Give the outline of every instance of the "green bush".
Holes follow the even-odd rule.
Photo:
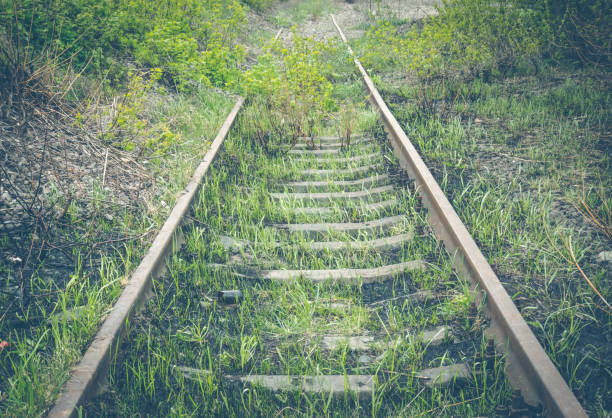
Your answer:
[[[98,47],[111,48],[117,48],[117,31],[113,29],[114,22],[113,0],[0,0],[0,30],[5,42],[13,42],[15,48],[22,48],[22,52],[27,50],[34,51],[50,51],[63,52],[68,56],[73,56],[73,62],[79,66],[85,65],[89,58],[91,51]]]
[[[156,2],[145,0],[0,0],[0,62],[5,74],[10,73],[18,62],[21,66],[36,66],[36,56],[50,57],[64,63],[68,62],[75,68],[106,72],[113,66],[123,61],[123,57],[134,56],[138,64],[162,68],[165,79],[182,89],[192,82],[222,86],[237,73],[236,66],[244,57],[244,50],[235,44],[236,37],[246,22],[243,7],[235,0],[167,0]]]
[[[262,10],[270,6],[274,3],[274,0],[242,0],[243,3],[254,9],[258,10]]]
[[[612,13],[612,4],[607,0],[547,0],[534,2],[527,0],[515,0],[514,3],[518,6],[535,11],[544,17],[545,22],[552,30],[552,38],[547,51],[557,58],[565,58],[578,59],[585,63],[603,64],[609,66],[612,62]]]
[[[251,105],[245,115],[251,120],[248,134],[268,152],[273,153],[287,148],[287,144],[293,145],[299,136],[312,136],[316,125],[325,114],[337,108],[336,104],[332,97],[333,86],[329,79],[333,70],[324,57],[336,46],[331,43],[318,42],[310,38],[301,37],[294,34],[293,45],[289,48],[283,48],[279,42],[272,42],[264,54],[259,57],[257,64],[245,72],[240,84],[234,86],[249,98]]]
[[[398,66],[407,71],[412,71],[423,77],[427,78],[443,75],[450,70],[454,71],[458,69],[472,75],[512,66],[517,59],[537,54],[550,38],[550,27],[542,22],[542,14],[534,10],[515,7],[506,1],[476,0],[445,0],[438,9],[439,15],[426,19],[422,26],[414,25],[404,32],[400,33],[401,28],[388,21],[381,21],[368,31],[365,45],[361,45],[363,63],[372,68],[384,68],[390,66]]]
[[[511,1],[471,0],[444,0],[439,19],[432,19],[432,23],[424,28],[422,34],[423,41],[438,44],[437,48],[440,54],[446,54],[450,59],[473,72],[512,65],[518,57],[535,55],[550,38],[550,30],[541,13],[533,10],[514,6]],[[436,34],[439,30],[443,35]]]
[[[242,87],[248,96],[263,95],[271,97],[279,103],[289,101],[289,105],[294,105],[298,102],[308,102],[322,111],[330,110],[335,106],[331,97],[332,85],[328,78],[330,75],[331,69],[328,63],[321,59],[321,54],[330,47],[330,43],[318,42],[311,38],[300,37],[294,34],[292,48],[284,48],[277,42],[272,43],[264,54],[258,58],[258,63],[245,73]]]
[[[514,68],[519,62],[534,61],[545,53],[557,58],[577,57],[583,62],[610,64],[611,45],[610,18],[610,4],[602,0],[548,0],[540,2],[520,0],[444,0],[438,8],[439,15],[424,19],[422,24],[413,25],[407,29],[401,22],[380,20],[368,32],[364,41],[359,47],[364,64],[372,69],[397,68],[414,72],[424,78],[443,76],[459,71],[471,76],[489,74]]]
[[[209,0],[200,1],[194,0],[183,0],[182,12],[165,19],[145,34],[145,40],[136,50],[136,57],[142,62],[151,66],[159,66],[163,68],[166,76],[180,88],[184,88],[192,82],[209,85],[223,86],[232,79],[238,77],[236,65],[244,59],[244,49],[235,43],[237,35],[246,22],[244,11],[237,1]]]

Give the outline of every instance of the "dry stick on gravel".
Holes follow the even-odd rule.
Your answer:
[[[450,404],[446,404],[442,406],[437,407],[421,413],[419,416],[432,413],[432,412],[437,410],[441,408],[443,408],[442,412],[438,415],[441,416],[444,411],[448,408],[457,406],[471,402],[481,399],[484,395],[480,395],[480,396],[470,399]]]
[[[580,266],[574,254],[573,249],[571,245],[571,236],[566,240],[562,235],[561,238],[565,247],[569,251],[570,258],[567,257],[557,246],[553,241],[551,237],[547,226],[546,221],[543,214],[543,223],[546,234],[549,241],[558,254],[570,264],[573,264],[579,271],[588,284],[604,303],[607,307],[610,313],[612,313],[612,307],[587,276]]]
[[[584,210],[574,204],[575,207],[580,214],[602,232],[608,239],[612,239],[612,228],[604,224],[599,218],[596,214],[594,214],[591,208],[583,197],[579,202]],[[607,207],[605,200],[603,204]]]
[[[399,415],[403,415],[412,404],[422,393],[422,392],[428,387],[424,385],[421,389],[405,407],[404,407]]]
[[[108,156],[109,150],[107,147],[106,151],[104,164],[102,182],[102,186],[106,185],[105,184],[106,172],[108,160]]]
[[[582,197],[578,200],[582,208],[578,206],[574,201],[573,204],[577,211],[590,223],[602,232],[608,239],[612,240],[612,225],[608,225],[604,220],[600,219],[587,202],[584,181],[584,176],[583,174],[582,185]],[[601,195],[596,192],[602,202],[602,207],[606,214],[612,215],[612,211],[608,205],[604,191]],[[601,178],[599,178],[599,182],[602,183]]]

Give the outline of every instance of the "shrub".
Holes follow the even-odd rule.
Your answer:
[[[538,11],[516,7],[506,1],[476,0],[445,0],[438,10],[440,15],[425,19],[423,26],[413,25],[404,33],[399,32],[400,28],[387,21],[380,22],[368,32],[363,57],[365,63],[369,66],[399,66],[406,70],[410,70],[425,78],[429,78],[444,75],[451,69],[461,69],[465,74],[473,75],[511,67],[516,59],[537,54],[548,41],[550,37],[549,25],[542,24],[542,15]]]
[[[245,56],[242,46],[234,44],[241,27],[246,23],[244,11],[237,1],[207,0],[203,1],[183,0],[185,11],[174,16],[175,20],[165,19],[145,34],[145,41],[136,49],[136,57],[142,62],[151,66],[159,66],[163,68],[167,79],[181,89],[188,87],[190,83],[223,86],[232,79],[238,77],[237,63],[241,62]]]
[[[422,24],[412,26],[407,29],[397,22],[381,20],[368,31],[365,43],[361,45],[361,57],[365,65],[373,69],[396,67],[412,71],[424,78],[447,76],[458,69],[468,76],[482,75],[486,78],[491,73],[510,69],[525,59],[533,61],[545,53],[557,58],[568,57],[578,58],[586,63],[609,64],[612,53],[610,41],[610,4],[602,0],[549,0],[538,2],[523,0],[444,0],[438,10],[439,14],[424,20]]]
[[[259,57],[257,64],[245,72],[240,88],[249,98],[254,107],[258,108],[262,116],[253,118],[255,140],[269,152],[275,152],[278,148],[269,145],[276,142],[294,144],[298,136],[312,136],[316,125],[327,112],[337,108],[332,96],[333,87],[328,78],[331,76],[332,68],[321,58],[321,54],[333,47],[330,43],[317,42],[310,38],[301,37],[294,34],[293,45],[289,48],[283,48],[277,41],[268,46],[266,53]],[[281,121],[280,125],[276,125],[274,120]],[[269,137],[271,131],[274,138]]]
[[[102,74],[119,63],[126,54],[135,56],[138,64],[162,68],[165,79],[184,89],[191,82],[212,84],[222,86],[237,73],[236,66],[244,57],[243,49],[235,44],[236,37],[246,22],[244,11],[237,0],[168,0],[161,2],[152,2],[148,0],[0,0],[0,62],[5,74],[14,72],[18,62],[23,66],[36,66],[35,56],[61,57],[60,61],[68,62],[77,69],[95,70]]]
[[[131,72],[127,75],[129,79],[125,92],[119,101],[107,111],[111,121],[109,125],[101,135],[102,139],[109,142],[114,146],[143,155],[155,154],[160,155],[166,153],[171,146],[180,140],[180,134],[172,132],[169,124],[164,119],[154,123],[141,116],[144,112],[149,93],[156,85],[162,74],[160,68],[155,68],[146,73],[138,72]]]
[[[242,0],[242,2],[252,8],[257,10],[261,10],[266,9],[266,8],[271,6],[274,2],[274,0]]]
[[[611,16],[612,6],[608,0],[547,0],[535,2],[526,0],[515,0],[516,5],[527,9],[533,10],[543,16],[545,24],[552,29],[550,46],[547,51],[557,58],[567,57],[571,59],[580,59],[583,63],[602,64],[608,66],[612,63],[612,35]]]

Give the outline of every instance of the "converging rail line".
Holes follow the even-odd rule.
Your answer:
[[[401,127],[384,102],[372,81],[358,59],[354,56],[354,61],[362,75],[370,96],[370,100],[379,110],[389,133],[390,139],[402,166],[406,168],[419,187],[425,205],[430,210],[431,224],[439,238],[444,242],[450,254],[454,254],[458,269],[477,285],[481,287],[486,297],[493,321],[492,328],[497,344],[502,348],[509,344],[508,370],[525,398],[536,395],[553,416],[577,417],[586,415],[584,410],[532,332],[453,208]],[[344,43],[348,44],[347,40],[333,16],[331,17]]]
[[[173,365],[188,380],[218,379],[226,387],[278,393],[295,393],[327,399],[343,398],[357,408],[363,402],[375,404],[379,395],[390,401],[402,394],[401,386],[422,385],[419,394],[428,388],[437,390],[480,379],[496,360],[496,353],[505,353],[507,375],[529,405],[542,404],[550,416],[582,417],[587,415],[538,342],[451,205],[381,97],[357,58],[353,59],[363,77],[373,107],[379,110],[400,167],[408,172],[409,182],[398,167],[382,164],[385,145],[366,135],[356,139],[348,148],[336,137],[318,137],[315,149],[306,137],[292,149],[283,163],[292,165],[291,178],[276,182],[273,190],[260,191],[259,202],[266,202],[270,222],[246,225],[214,226],[211,220],[200,243],[220,245],[227,256],[223,262],[203,261],[197,267],[217,281],[244,284],[244,300],[250,310],[241,329],[241,366],[225,373],[220,366],[208,369],[189,364]],[[197,204],[196,196],[235,119],[244,102],[239,98],[205,157],[177,202],[169,217],[68,382],[49,417],[76,416],[79,407],[93,396],[108,374],[109,364],[116,355],[127,322],[132,319],[137,308],[149,297],[153,278],[161,276],[166,258],[182,244],[181,224],[190,207]],[[471,324],[488,324],[488,330],[472,334],[459,327],[428,320],[416,325],[405,318],[413,312],[424,312],[432,306],[454,306],[449,293],[433,289],[423,290],[430,275],[446,269],[446,261],[452,262],[461,276],[470,280],[485,309],[478,313],[473,303],[464,319]],[[432,362],[429,352],[444,353],[438,367],[396,370],[393,365],[408,361],[409,347],[418,347],[417,364]],[[230,314],[225,311],[207,326],[214,337],[232,332]],[[266,299],[271,294],[292,296],[295,292],[305,296],[280,314],[277,306]],[[267,320],[268,338],[252,346],[242,332],[252,330]],[[309,321],[301,323],[291,316],[301,309],[307,309]],[[479,340],[485,333],[496,342],[479,351]],[[446,254],[425,232],[431,227],[446,249]],[[211,342],[208,353],[213,359],[221,356]],[[287,365],[287,353],[296,355],[293,368]],[[334,18],[333,22],[345,43],[346,39]],[[213,303],[223,303],[222,292]],[[308,360],[296,358],[308,351]],[[221,211],[211,216],[221,219]],[[427,212],[428,222],[420,215]]]

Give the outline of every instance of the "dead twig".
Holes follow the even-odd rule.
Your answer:
[[[595,214],[593,210],[589,205],[584,199],[580,199],[579,201],[581,208],[574,204],[574,205],[578,212],[593,225],[603,233],[608,239],[612,240],[612,227],[604,224],[604,222]]]
[[[543,163],[546,161],[528,159],[512,155],[505,153],[494,151],[491,152],[494,154],[499,155],[507,158],[526,162],[533,163]]]
[[[564,254],[553,241],[549,232],[545,217],[543,216],[543,223],[546,235],[549,241],[558,254],[565,260],[570,264],[575,266],[592,289],[599,297],[607,307],[610,313],[612,313],[612,307],[605,298],[598,290],[582,269],[579,264],[574,254],[571,241],[571,235],[566,239],[562,236],[561,236],[564,246],[569,253],[569,257]]]
[[[106,173],[108,161],[108,157],[109,149],[107,148],[105,156],[104,166],[103,173],[102,182],[102,186],[104,186],[105,185]]]
[[[572,202],[577,211],[590,223],[596,228],[600,230],[608,239],[612,240],[612,224],[609,222],[612,217],[612,211],[608,204],[608,201],[605,194],[605,188],[601,187],[601,193],[595,192],[601,201],[601,207],[603,214],[602,218],[596,213],[595,209],[587,202],[587,192],[585,191],[584,178],[582,179],[582,195],[578,200],[578,205],[576,202]],[[601,178],[598,180],[602,183]]]
[[[426,388],[426,386],[423,386],[421,389],[413,398],[403,409],[399,415],[403,415],[414,402],[423,392]]]
[[[454,407],[481,399],[484,395],[480,395],[480,396],[466,400],[463,401],[450,404],[446,404],[423,412],[418,416],[429,414],[434,411],[439,410],[441,407],[444,410],[450,407]]]

